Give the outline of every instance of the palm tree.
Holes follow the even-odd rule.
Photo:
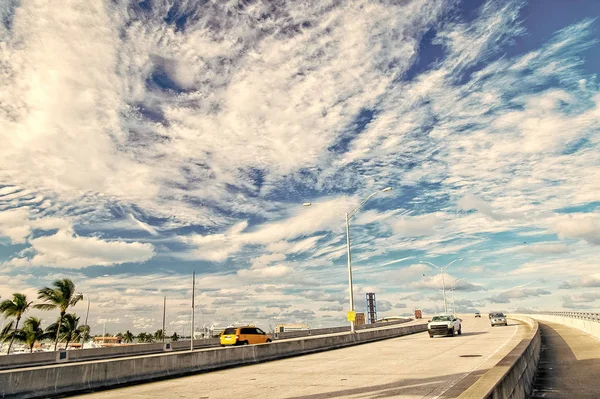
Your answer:
[[[59,309],[60,315],[56,332],[55,345],[54,350],[56,351],[58,345],[60,330],[61,332],[61,324],[66,312],[70,306],[74,306],[78,302],[83,299],[83,294],[79,293],[75,293],[75,286],[71,279],[64,278],[66,279],[56,280],[52,284],[55,288],[46,287],[39,290],[38,293],[38,299],[42,299],[45,303],[36,305],[33,307],[44,310],[52,310]]]
[[[170,337],[172,342],[177,342],[179,340],[179,336],[178,336],[177,332],[174,332],[172,336]]]
[[[19,323],[22,316],[29,308],[32,302],[27,302],[26,294],[18,293],[13,293],[13,300],[6,299],[0,303],[0,311],[4,316],[6,318],[13,317],[17,318],[14,327],[14,331],[16,332],[18,328]],[[10,353],[15,337],[15,333],[11,337],[7,353]]]
[[[125,334],[123,336],[123,340],[125,343],[129,343],[133,342],[134,336],[128,329]]]
[[[163,338],[163,332],[161,328],[154,333],[154,338],[158,341],[162,340]]]
[[[14,321],[10,321],[4,326],[0,332],[0,341],[5,342],[9,340],[11,336],[11,330],[13,330]]]
[[[25,320],[24,325],[22,329],[13,331],[13,336],[19,341],[24,342],[32,353],[35,342],[45,339],[48,335],[41,327],[41,319],[34,317],[30,317]]]
[[[65,341],[66,345],[65,348],[68,348],[69,343],[72,342],[78,341],[83,333],[83,326],[79,326],[78,323],[80,319],[76,314],[71,314],[67,313],[56,323],[54,323],[48,327],[46,331],[50,334],[59,336],[60,341]]]

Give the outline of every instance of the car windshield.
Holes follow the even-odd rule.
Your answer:
[[[493,317],[504,317],[504,314],[502,313],[495,313],[494,312]]]
[[[223,335],[232,335],[236,334],[236,328],[227,328],[223,331]]]
[[[432,321],[451,321],[451,317],[449,316],[434,316],[432,319]]]

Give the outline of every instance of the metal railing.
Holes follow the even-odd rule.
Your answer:
[[[596,322],[600,322],[600,313],[584,312],[535,312],[538,314],[544,314],[556,316],[565,317],[576,319],[585,320]]]

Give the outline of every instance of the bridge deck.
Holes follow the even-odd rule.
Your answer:
[[[215,399],[222,398],[345,398],[372,397],[449,398],[456,397],[508,353],[522,338],[528,328],[513,321],[506,327],[490,327],[487,318],[477,319],[469,317],[463,321],[463,332],[462,336],[433,338],[423,333],[347,348],[254,365],[138,385],[85,395],[86,398],[142,398],[163,397],[167,392],[170,397]]]
[[[532,398],[560,399],[565,398],[586,398],[595,399],[600,398],[600,386],[597,382],[600,371],[600,341],[584,332],[560,324],[543,321],[538,321],[541,329],[542,337],[542,350],[534,387]]]

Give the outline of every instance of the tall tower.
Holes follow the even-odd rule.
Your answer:
[[[367,323],[369,324],[373,324],[377,321],[376,300],[375,293],[366,293],[366,299],[367,315],[368,319]]]

